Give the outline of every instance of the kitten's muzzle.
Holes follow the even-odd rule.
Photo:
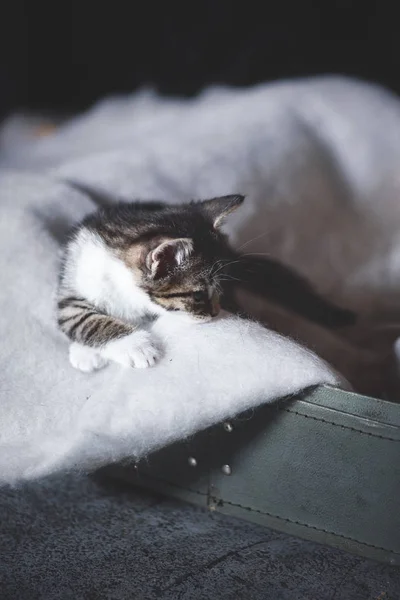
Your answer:
[[[217,317],[221,309],[219,302],[214,304],[213,303],[211,310],[211,317]]]
[[[210,300],[210,313],[211,317],[216,317],[219,313],[221,309],[221,307],[219,299],[219,295],[214,291],[214,292]]]
[[[208,322],[214,318],[217,317],[220,312],[221,308],[218,296],[211,298],[209,304],[205,306],[203,310],[194,315],[195,320],[203,322]]]

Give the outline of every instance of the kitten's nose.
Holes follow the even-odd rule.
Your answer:
[[[221,308],[220,306],[218,294],[214,293],[211,299],[211,315],[212,317],[216,317],[219,313]]]

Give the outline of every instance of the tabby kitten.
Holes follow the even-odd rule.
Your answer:
[[[87,217],[74,231],[66,247],[60,279],[57,309],[58,326],[71,340],[69,355],[71,364],[76,368],[88,372],[98,369],[113,361],[128,367],[145,368],[154,365],[162,351],[146,327],[150,321],[166,311],[181,311],[198,321],[207,321],[216,316],[220,309],[220,302],[222,267],[231,260],[232,252],[220,228],[226,216],[239,207],[245,198],[240,195],[231,195],[186,205],[170,206],[159,203],[119,203],[103,208]]]

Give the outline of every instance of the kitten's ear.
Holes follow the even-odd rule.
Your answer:
[[[161,243],[156,248],[149,252],[146,258],[146,264],[153,278],[160,278],[165,276],[177,266],[183,263],[193,251],[193,241],[189,238],[178,238],[168,240]]]
[[[243,203],[245,196],[241,195],[226,195],[228,196],[219,197],[203,201],[201,204],[206,213],[211,219],[213,223],[213,227],[217,229],[222,226],[226,217]]]

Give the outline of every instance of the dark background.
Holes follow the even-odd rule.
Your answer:
[[[245,85],[280,78],[327,73],[347,74],[379,82],[400,93],[400,60],[399,27],[396,2],[361,2],[348,0],[290,1],[238,2],[223,0],[143,2],[85,2],[31,1],[12,0],[1,3],[0,33],[2,49],[0,55],[0,116],[15,108],[39,108],[59,111],[83,109],[105,94],[130,91],[145,83],[153,83],[162,93],[191,95],[210,83]]]

